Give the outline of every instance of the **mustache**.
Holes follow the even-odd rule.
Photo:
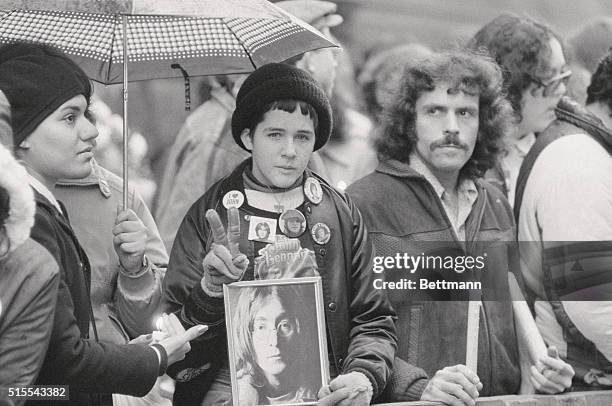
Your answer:
[[[459,140],[459,136],[455,133],[451,133],[445,135],[442,139],[435,141],[430,145],[430,150],[432,151],[437,148],[444,146],[452,146],[460,148],[468,151],[468,146],[464,143]]]

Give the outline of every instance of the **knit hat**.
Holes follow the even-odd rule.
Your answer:
[[[267,105],[275,101],[288,99],[304,101],[313,107],[318,117],[318,125],[315,131],[315,151],[324,146],[330,135],[332,127],[332,112],[330,103],[327,96],[321,86],[305,71],[291,65],[272,63],[263,66],[251,73],[240,88],[236,100],[236,108],[232,116],[232,134],[236,143],[244,149],[248,150],[244,145],[240,137],[243,129],[248,128],[257,117],[262,114],[261,110]]]
[[[42,121],[68,100],[78,95],[84,95],[88,103],[91,95],[92,89],[86,74],[72,61],[58,50],[42,45],[18,43],[4,46],[0,49],[0,88],[5,94],[11,105],[13,135],[14,145],[17,146],[33,132]]]

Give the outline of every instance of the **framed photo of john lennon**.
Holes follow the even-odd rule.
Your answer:
[[[237,405],[316,405],[316,397],[318,390],[329,382],[328,354],[325,327],[321,278],[317,277],[247,281],[224,285],[224,296],[233,403]]]

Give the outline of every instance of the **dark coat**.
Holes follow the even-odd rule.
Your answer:
[[[159,365],[158,357],[152,348],[142,345],[118,345],[101,343],[89,338],[89,329],[91,306],[89,297],[90,285],[90,271],[88,259],[76,238],[67,218],[62,215],[46,198],[35,191],[37,207],[34,226],[31,234],[32,238],[48,250],[59,265],[61,277],[53,327],[48,351],[36,384],[41,385],[69,385],[70,395],[70,402],[62,402],[61,405],[92,405],[99,404],[100,398],[97,393],[120,393],[143,397],[153,386],[157,377]],[[32,402],[37,405],[42,403]]]
[[[498,189],[481,180],[475,180],[478,196],[466,221],[466,248],[460,244],[437,194],[429,182],[406,164],[392,160],[382,161],[376,171],[351,185],[347,191],[361,212],[378,254],[392,257],[405,252],[416,256],[431,249],[447,248],[475,256],[487,252],[486,270],[481,273],[483,307],[479,333],[478,374],[484,386],[481,397],[516,393],[521,385],[516,333],[507,283],[509,270],[513,269],[519,274],[515,257],[509,258],[507,241],[515,241],[515,223],[510,206]],[[407,290],[389,290],[389,297],[398,314],[398,357],[410,363],[414,373],[401,371],[402,375],[415,380],[403,382],[407,397],[413,400],[419,399],[427,383],[417,371],[421,366],[430,376],[444,367],[465,363],[468,301],[438,301],[416,296],[419,292]],[[385,271],[385,278],[410,277],[406,271]],[[502,243],[494,248],[496,242]]]
[[[352,202],[319,178],[323,191],[323,200],[316,205],[307,201],[300,207],[307,220],[307,231],[299,237],[302,247],[315,251],[318,270],[322,278],[331,376],[358,370],[363,373],[372,381],[375,399],[382,392],[389,377],[396,348],[395,315],[385,294],[372,288],[373,275],[372,270],[373,249],[360,214]],[[225,222],[227,212],[221,203],[223,196],[230,190],[244,191],[242,174],[251,160],[246,160],[228,177],[218,182],[190,208],[180,227],[171,253],[169,267],[164,281],[165,311],[175,311],[187,328],[198,323],[209,324],[209,331],[192,342],[192,349],[183,363],[177,363],[175,373],[189,368],[197,374],[207,362],[213,366],[196,381],[203,394],[205,384],[227,358],[227,349],[223,299],[209,298],[201,288],[200,282],[203,272],[202,261],[212,242],[211,233],[204,215],[207,209],[214,208]],[[246,203],[240,207],[241,230],[240,251],[249,257],[250,263],[243,280],[253,280],[254,242],[248,240],[248,224],[244,215],[261,215]],[[325,245],[316,244],[311,237],[311,227],[318,223],[326,223],[331,231],[331,240]],[[314,175],[307,169],[304,179]]]

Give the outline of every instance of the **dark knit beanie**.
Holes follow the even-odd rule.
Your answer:
[[[251,73],[240,88],[236,100],[236,108],[232,117],[232,134],[236,143],[247,151],[240,137],[242,131],[250,126],[254,120],[264,112],[260,111],[267,105],[275,101],[289,99],[304,101],[313,107],[318,117],[318,125],[315,131],[315,151],[325,145],[330,135],[332,127],[332,112],[329,100],[321,86],[305,71],[293,66],[277,63],[271,63],[263,66]]]
[[[35,130],[42,121],[68,100],[78,95],[84,95],[89,105],[92,89],[91,84],[86,74],[77,65],[61,52],[50,47],[33,44],[17,43],[4,46],[0,48],[0,88],[5,94],[11,106],[13,137],[15,148]]]

